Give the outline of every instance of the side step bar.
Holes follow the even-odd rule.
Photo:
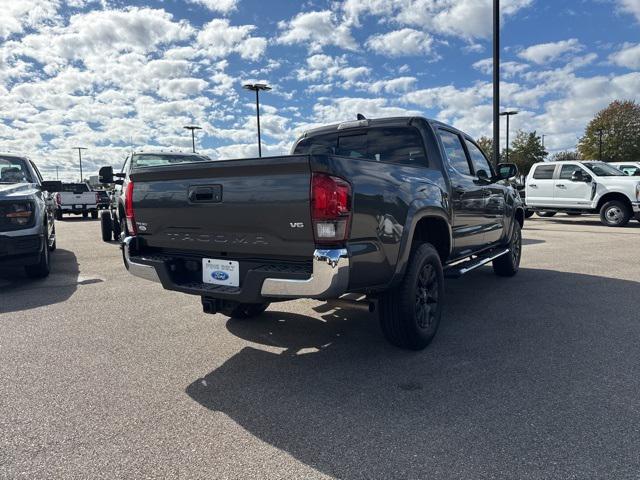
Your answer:
[[[459,278],[465,274],[477,268],[486,264],[499,257],[509,253],[509,248],[505,248],[495,251],[495,250],[483,255],[458,263],[452,265],[444,269],[444,276],[447,278]]]

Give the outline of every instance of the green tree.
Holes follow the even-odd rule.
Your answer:
[[[543,146],[541,137],[537,135],[536,131],[530,132],[525,132],[521,130],[518,131],[509,151],[509,162],[514,163],[517,165],[522,175],[528,175],[530,169],[533,164],[544,160],[548,153]],[[503,151],[502,158],[506,158],[506,151]]]
[[[602,142],[602,161],[637,161],[640,157],[640,105],[634,101],[628,100],[626,101],[614,101],[606,108],[597,113],[587,126],[585,132],[578,145],[578,151],[583,159],[599,159],[600,137]]]
[[[552,155],[551,160],[554,161],[572,161],[581,160],[581,157],[578,151],[572,150],[568,150],[564,151],[560,151]]]
[[[493,140],[487,136],[483,136],[476,140],[479,147],[480,147],[487,157],[488,157],[489,161],[493,163]]]

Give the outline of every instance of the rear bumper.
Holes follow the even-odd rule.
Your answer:
[[[70,213],[77,214],[99,209],[97,204],[78,204],[76,205],[59,205],[58,208],[64,213]]]
[[[122,245],[124,261],[129,273],[140,278],[161,283],[165,289],[214,298],[250,303],[260,302],[266,299],[284,299],[307,298],[324,299],[337,298],[346,292],[349,284],[349,253],[345,248],[328,249],[316,249],[313,255],[311,272],[291,271],[279,271],[272,269],[258,269],[247,272],[240,287],[226,287],[190,281],[181,283],[176,282],[172,276],[172,268],[170,259],[159,257],[138,255],[135,249],[136,241],[135,237],[126,237]]]

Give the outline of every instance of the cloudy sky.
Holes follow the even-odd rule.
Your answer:
[[[475,136],[491,135],[491,0],[312,0],[303,2],[270,0],[174,0],[154,1],[86,0],[0,0],[0,150],[28,153],[50,178],[58,164],[65,179],[79,176],[73,146],[87,146],[85,172],[95,172],[102,164],[119,164],[131,145],[138,148],[190,149],[190,138],[182,125],[194,123],[204,128],[198,139],[201,149],[216,159],[256,155],[254,98],[240,87],[246,81],[264,81],[275,88],[261,98],[264,150],[269,154],[287,153],[296,135],[310,125],[353,119],[358,112],[373,117],[409,114],[424,115],[446,121]],[[640,99],[640,0],[503,0],[502,105],[522,112],[513,119],[513,127],[544,132],[549,150],[572,148],[592,115],[614,99]]]

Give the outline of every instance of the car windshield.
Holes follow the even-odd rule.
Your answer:
[[[143,167],[152,167],[165,166],[184,163],[212,161],[209,157],[203,155],[191,154],[133,154],[132,166],[140,168]]]
[[[25,160],[20,158],[12,157],[0,157],[0,183],[8,184],[19,183],[33,183]]]
[[[583,165],[593,172],[596,176],[624,176],[624,173],[620,170],[614,167],[603,162],[584,162]]]

